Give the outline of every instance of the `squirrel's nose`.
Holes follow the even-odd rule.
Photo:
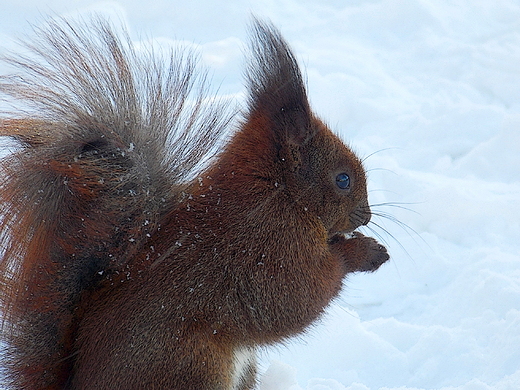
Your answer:
[[[363,225],[367,225],[371,219],[371,211],[367,201],[365,200],[360,203],[354,210],[351,214],[349,219],[352,226],[353,226],[353,230]]]
[[[362,223],[362,225],[366,225],[370,222],[371,218],[371,212],[369,206],[367,205],[363,210],[362,212],[364,217]]]

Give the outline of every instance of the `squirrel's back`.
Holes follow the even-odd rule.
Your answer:
[[[115,272],[121,273],[146,239],[158,229],[160,220],[178,199],[183,188],[215,146],[229,120],[223,105],[206,103],[203,76],[197,72],[193,54],[178,53],[170,58],[155,58],[148,52],[136,52],[126,33],[116,35],[106,21],[94,19],[86,24],[55,20],[46,28],[37,31],[37,39],[26,44],[33,56],[7,58],[21,74],[0,78],[0,91],[21,102],[16,119],[0,119],[0,135],[11,136],[19,142],[18,149],[1,162],[0,220],[2,257],[0,264],[0,298],[2,317],[2,332],[7,348],[2,357],[2,363],[15,388],[46,388],[53,384],[66,382],[73,362],[72,349],[76,327],[91,293],[99,282]],[[24,119],[19,117],[19,112],[26,112]]]

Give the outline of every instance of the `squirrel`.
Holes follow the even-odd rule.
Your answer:
[[[390,258],[385,246],[355,230],[371,221],[365,171],[359,158],[312,112],[297,60],[279,31],[270,23],[253,18],[246,79],[249,97],[241,119],[229,135],[235,114],[228,114],[227,104],[208,95],[204,73],[197,69],[195,54],[178,51],[167,58],[133,47],[127,32],[118,32],[100,16],[81,21],[56,18],[37,30],[34,40],[26,41],[27,55],[12,55],[6,60],[20,71],[0,79],[0,92],[22,105],[0,119],[0,135],[15,139],[18,147],[1,161],[0,213],[0,302],[3,351],[2,362],[9,389],[154,389],[249,390],[257,385],[256,350],[304,333],[339,293],[346,274],[375,271]]]

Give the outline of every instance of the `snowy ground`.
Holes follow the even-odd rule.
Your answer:
[[[222,93],[241,96],[242,49],[250,13],[269,18],[280,27],[301,60],[308,78],[309,93],[314,109],[364,157],[370,173],[370,203],[387,205],[372,208],[375,213],[389,214],[391,218],[375,218],[373,228],[386,242],[393,259],[375,274],[350,276],[342,296],[331,306],[327,316],[304,337],[288,345],[265,352],[262,359],[264,374],[260,390],[356,390],[379,389],[511,390],[520,388],[520,7],[520,2],[511,0],[350,0],[270,0],[212,2],[208,0],[99,2],[60,0],[4,0],[0,6],[0,43],[11,48],[13,36],[28,31],[27,22],[37,23],[48,13],[62,14],[95,9],[125,22],[136,40],[152,38],[167,44],[176,38],[195,42]]]

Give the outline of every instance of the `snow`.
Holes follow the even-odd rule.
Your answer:
[[[349,276],[343,293],[331,306],[322,321],[294,342],[262,352],[262,390],[353,390],[382,389],[507,390],[520,388],[520,9],[518,0],[351,0],[269,0],[212,2],[208,0],[181,1],[177,0],[105,2],[59,0],[3,1],[0,40],[9,49],[15,36],[29,31],[27,21],[38,24],[46,14],[71,14],[97,10],[127,24],[134,40],[165,45],[193,42],[221,93],[243,99],[241,80],[246,27],[251,13],[271,19],[281,30],[294,49],[303,66],[313,107],[365,160],[369,176],[370,200],[375,214],[372,226],[364,232],[382,237],[393,258],[375,273]]]

